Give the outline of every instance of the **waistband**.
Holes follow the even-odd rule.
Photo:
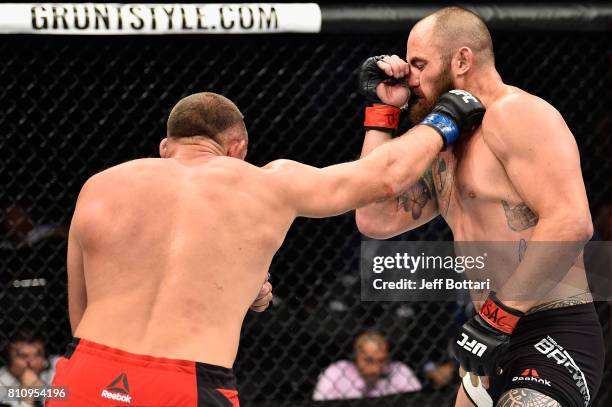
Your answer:
[[[522,326],[546,323],[558,322],[562,323],[567,322],[587,324],[595,324],[599,325],[599,319],[593,302],[587,303],[540,311],[523,316],[520,320],[517,329]]]
[[[69,359],[76,353],[77,355],[84,354],[90,355],[105,360],[120,363],[124,365],[135,366],[150,369],[163,370],[182,373],[196,376],[199,384],[228,389],[236,389],[236,384],[233,369],[207,363],[137,354],[118,349],[91,341],[80,338],[73,338],[71,342],[67,345],[67,349],[64,356]]]

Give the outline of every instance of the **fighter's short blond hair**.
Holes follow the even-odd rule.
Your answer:
[[[442,8],[425,18],[434,18],[433,30],[434,36],[439,43],[445,56],[451,56],[458,49],[463,46],[469,47],[480,62],[485,63],[494,63],[493,43],[490,33],[483,19],[477,14],[467,9],[461,7],[454,6]]]

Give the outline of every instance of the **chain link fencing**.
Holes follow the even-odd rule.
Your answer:
[[[62,353],[69,337],[66,299],[65,234],[81,184],[94,173],[126,160],[156,155],[158,143],[165,133],[165,121],[172,106],[184,95],[205,90],[220,93],[232,99],[244,113],[251,140],[248,161],[259,166],[278,158],[288,158],[320,167],[358,158],[362,141],[363,99],[356,93],[357,69],[366,57],[389,52],[404,56],[406,32],[391,34],[328,34],[316,35],[96,37],[3,36],[0,45],[0,122],[2,237],[0,260],[0,340],[3,344],[17,327],[31,323],[45,335],[50,353]],[[421,393],[383,398],[375,405],[452,405],[455,385],[436,388],[426,374],[427,367],[448,361],[447,344],[454,329],[465,317],[465,308],[452,303],[360,302],[359,253],[361,237],[354,224],[353,213],[324,220],[297,219],[271,266],[276,304],[264,313],[247,315],[236,366],[242,405],[309,405],[318,376],[332,362],[351,358],[354,336],[371,327],[383,331],[391,343],[391,359],[406,363],[424,384]],[[493,32],[497,65],[504,80],[550,101],[563,115],[578,141],[592,213],[597,215],[612,203],[612,130],[610,117],[612,104],[612,44],[608,33],[544,32]],[[398,239],[450,240],[453,236],[440,218]],[[612,404],[612,364],[608,362],[597,406]],[[597,304],[610,350],[610,311],[606,303]]]

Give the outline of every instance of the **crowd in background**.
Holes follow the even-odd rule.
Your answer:
[[[320,371],[309,396],[315,401],[380,397],[396,394],[445,389],[453,393],[458,385],[458,367],[448,350],[442,349],[438,358],[416,366],[401,360],[394,360],[390,343],[394,343],[394,337],[389,338],[373,324],[363,327],[352,343],[352,353],[348,353]],[[31,324],[14,325],[10,336],[5,328],[3,332],[4,365],[0,370],[0,386],[37,386],[50,385],[57,356],[49,356],[44,336]],[[1,223],[3,230],[2,250],[12,250],[32,247],[45,242],[61,247],[67,234],[67,226],[59,224],[38,225],[29,213],[28,208],[13,205],[3,209]],[[607,205],[599,209],[594,219],[596,229],[594,240],[612,240],[612,205]],[[31,290],[37,287],[35,273],[28,278],[16,273],[12,282],[3,281],[12,288]],[[330,313],[346,311],[351,307],[347,299],[330,297],[325,306]],[[409,304],[401,303],[396,305],[395,315],[410,319],[416,313]],[[463,306],[453,305],[458,316],[455,326],[459,326],[473,309]],[[30,406],[43,405],[33,399],[23,399],[19,401],[2,401],[6,406]],[[612,346],[611,333],[608,329],[606,333],[609,350]],[[22,304],[20,310],[27,316],[28,304]],[[359,276],[353,276],[347,284],[355,284]],[[276,307],[282,307],[284,301],[277,301]],[[298,313],[305,310],[291,310]]]

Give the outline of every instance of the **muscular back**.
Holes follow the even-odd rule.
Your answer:
[[[76,336],[135,353],[205,362],[230,367],[236,355],[242,319],[265,279],[272,257],[281,244],[290,225],[296,216],[325,217],[336,215],[375,201],[388,198],[415,182],[441,148],[442,142],[437,132],[425,125],[397,139],[361,160],[318,168],[286,160],[274,161],[262,169],[235,158],[202,154],[197,144],[184,146],[191,158],[177,153],[171,158],[138,160],[117,166],[92,177],[82,189],[71,226],[68,248],[68,288],[71,325]]]
[[[100,173],[87,182],[79,198],[72,228],[82,246],[87,305],[75,335],[134,352],[184,359],[205,361],[230,367],[234,358],[241,325],[245,313],[265,279],[272,256],[280,245],[293,218],[293,213],[282,206],[278,195],[262,180],[264,171],[239,160],[226,157],[214,157],[203,165],[190,167],[170,159],[146,159],[129,162]]]

